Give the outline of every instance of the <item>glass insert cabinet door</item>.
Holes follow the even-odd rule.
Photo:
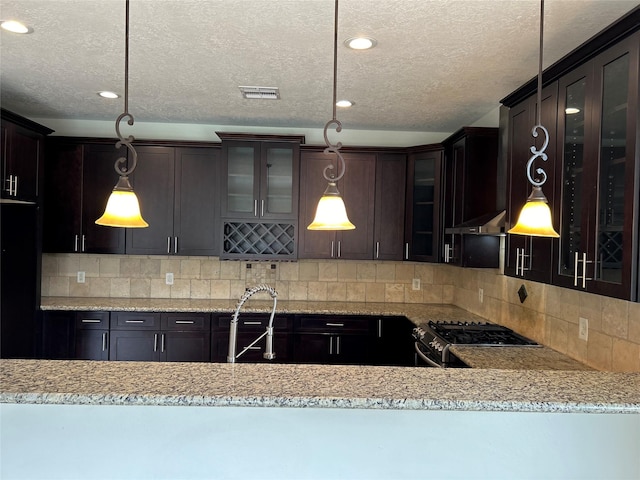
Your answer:
[[[227,153],[227,213],[243,214],[253,216],[256,211],[256,203],[257,193],[254,180],[256,172],[256,166],[255,157],[257,152],[255,146],[228,146]]]
[[[633,220],[638,213],[637,197],[633,200],[637,174],[634,159],[638,106],[638,35],[634,35],[627,41],[602,54],[560,82],[560,107],[562,139],[561,227],[556,281],[560,284],[610,296],[634,299],[633,274],[638,251],[638,239]]]
[[[273,146],[266,144],[263,147],[263,152],[264,160],[263,164],[265,172],[263,179],[261,206],[261,216],[276,215],[288,215],[292,214],[294,210],[293,201],[294,152],[290,146],[285,147]]]

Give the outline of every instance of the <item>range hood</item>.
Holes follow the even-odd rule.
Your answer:
[[[480,216],[460,224],[454,227],[446,228],[445,230],[445,234],[461,234],[484,235],[505,236],[505,224],[506,210],[500,210]]]

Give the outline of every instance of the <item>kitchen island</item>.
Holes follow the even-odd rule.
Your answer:
[[[579,478],[640,479],[640,373],[617,373],[582,370],[570,363],[559,369],[565,360],[550,349],[534,349],[525,355],[545,357],[535,370],[513,361],[514,348],[497,368],[447,369],[367,366],[11,360],[0,361],[0,402],[2,453],[1,478],[130,479],[190,478],[341,479],[482,478],[500,479]],[[296,302],[278,302],[278,312],[344,314],[403,315],[418,324],[437,316],[442,319],[469,319],[471,314],[450,305],[356,304]],[[235,301],[115,300],[46,299],[44,308],[155,311],[234,311]],[[245,306],[248,312],[268,311],[269,302],[253,301]],[[483,357],[501,352],[500,348],[478,355],[479,366]],[[550,356],[554,357],[551,367],[543,368]]]

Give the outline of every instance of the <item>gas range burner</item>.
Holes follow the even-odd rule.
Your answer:
[[[537,345],[536,343],[518,334],[506,327],[499,325],[486,322],[436,322],[430,321],[428,325],[434,332],[446,342],[450,344],[467,345]]]

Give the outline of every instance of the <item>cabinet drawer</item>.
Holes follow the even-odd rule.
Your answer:
[[[159,329],[161,322],[161,313],[148,313],[126,312],[113,312],[111,315],[112,319],[111,328],[120,330],[125,329]]]
[[[241,313],[239,317],[239,329],[242,331],[250,331],[254,330],[258,331],[262,331],[268,326],[270,315],[270,313],[258,314],[243,314]],[[292,320],[290,316],[279,315],[276,313],[273,323],[274,330],[279,331],[286,331],[291,330],[292,324]],[[228,330],[233,315],[222,315],[214,317],[212,325],[213,328]]]
[[[161,316],[162,330],[188,331],[190,330],[207,331],[210,329],[210,313],[163,313]]]
[[[365,333],[370,330],[371,319],[364,317],[336,316],[337,317],[323,316],[312,316],[308,317],[300,317],[298,331],[318,331],[334,333],[344,332]]]
[[[99,329],[104,330],[109,328],[109,312],[77,312],[75,316],[75,323],[76,329]]]

